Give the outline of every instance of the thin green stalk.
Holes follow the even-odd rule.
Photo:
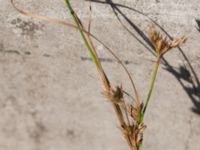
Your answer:
[[[69,9],[74,21],[76,24],[78,28],[78,30],[79,30],[82,37],[86,46],[90,53],[95,64],[98,68],[100,68],[100,64],[97,57],[94,52],[89,43],[83,31],[83,28],[80,21],[79,20],[70,3],[69,0],[64,0],[68,8]]]
[[[155,82],[157,75],[160,62],[160,57],[158,57],[158,59],[155,65],[153,75],[151,82],[150,88],[148,94],[147,98],[145,102],[145,103],[142,113],[141,111],[141,115],[140,119],[139,124],[143,123],[144,119],[144,116],[147,108],[150,101],[150,100],[152,93],[155,83]],[[142,150],[142,144],[143,143],[139,144],[137,148],[138,150]]]
[[[65,3],[69,10],[76,25],[78,30],[79,30],[79,31],[86,46],[92,58],[92,59],[96,66],[98,71],[100,74],[100,76],[103,82],[106,82],[105,85],[106,88],[108,89],[110,85],[108,84],[110,84],[108,79],[105,73],[104,72],[100,62],[96,53],[95,52],[95,51],[92,46],[90,42],[90,39],[87,38],[85,34],[85,30],[82,24],[77,15],[73,9],[70,2],[68,1],[70,0],[64,0]]]
[[[141,119],[140,122],[142,123],[143,122],[145,113],[147,108],[150,101],[150,100],[152,93],[155,83],[155,82],[157,75],[160,62],[160,58],[158,58],[158,60],[155,65],[153,76],[152,78],[150,87],[147,98],[145,102],[143,110],[141,115]]]

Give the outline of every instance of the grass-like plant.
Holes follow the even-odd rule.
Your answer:
[[[131,150],[141,150],[142,146],[143,137],[143,133],[146,126],[144,123],[144,119],[152,93],[157,75],[158,69],[159,69],[159,65],[163,55],[173,48],[179,47],[181,44],[185,43],[186,39],[184,37],[177,40],[171,41],[164,37],[155,30],[150,30],[149,35],[151,41],[154,46],[157,56],[154,70],[148,94],[146,100],[142,101],[139,96],[137,90],[129,72],[125,66],[120,60],[113,52],[113,51],[97,38],[90,32],[91,24],[91,20],[90,18],[88,28],[85,28],[81,20],[76,13],[73,8],[69,0],[64,0],[66,6],[70,12],[72,17],[74,21],[74,25],[61,20],[44,16],[40,16],[29,13],[24,11],[20,9],[15,6],[13,0],[11,2],[16,10],[22,14],[28,16],[49,21],[50,22],[61,24],[70,27],[77,29],[80,33],[85,45],[89,52],[96,67],[99,74],[100,79],[102,82],[104,94],[111,104],[115,112],[118,121],[120,126],[121,131]],[[132,104],[128,104],[125,99],[125,94],[128,94],[123,89],[122,85],[115,86],[110,82],[108,77],[104,70],[97,53],[95,47],[93,43],[93,39],[94,39],[101,43],[118,61],[122,66],[126,72],[132,84],[134,95],[134,100]]]

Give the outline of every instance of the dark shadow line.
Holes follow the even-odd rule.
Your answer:
[[[195,19],[195,20],[197,24],[196,30],[197,29],[200,33],[200,20],[199,19]]]
[[[143,13],[144,12],[138,11],[138,10],[128,6],[117,3],[114,3],[112,2],[113,5],[115,5],[115,7],[119,7],[128,9],[136,12],[142,15],[147,15]],[[105,3],[104,1],[96,0],[86,0],[84,1],[89,1],[98,3],[103,4],[111,4],[106,1],[108,0],[105,0]]]
[[[120,63],[114,59],[108,58],[99,57],[100,62],[114,63],[115,62]],[[91,57],[85,57],[81,56],[81,60],[84,61],[93,61]],[[127,65],[132,63],[132,62],[128,60],[126,60],[122,61],[122,62]]]

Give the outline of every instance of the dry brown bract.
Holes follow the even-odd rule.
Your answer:
[[[155,30],[151,30],[149,34],[149,35],[154,46],[159,57],[160,57],[168,51],[173,48],[179,47],[181,44],[185,43],[187,39],[184,37],[181,38],[176,40],[170,41],[166,38],[168,37],[164,37],[156,31]]]
[[[141,115],[143,107],[143,102],[142,104],[139,100],[135,101],[134,100],[134,104],[129,106],[125,103],[122,86],[118,86],[115,88],[109,88],[111,89],[104,92],[104,93],[108,100],[110,100],[111,103],[115,105],[117,109],[115,109],[116,111],[117,116],[120,121],[120,128],[131,149],[132,150],[138,150],[139,147],[142,142],[143,138],[143,134],[144,130],[146,127],[143,123],[140,122]]]

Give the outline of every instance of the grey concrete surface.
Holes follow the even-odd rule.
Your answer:
[[[120,133],[112,108],[101,93],[102,90],[94,64],[89,59],[89,55],[77,31],[43,21],[22,16],[13,9],[9,0],[0,0],[0,115],[0,150],[129,150]],[[200,13],[199,0],[190,1],[186,0],[111,0],[103,1],[92,2],[93,13],[92,32],[112,49],[125,62],[133,77],[142,99],[146,98],[150,82],[155,58],[152,54],[152,50],[148,43],[148,27],[155,26],[162,34],[164,29],[171,37],[179,37],[185,35],[189,41],[179,49],[175,49],[165,56],[166,62],[160,67],[155,89],[145,122],[148,126],[145,132],[143,150],[200,150],[200,84],[197,78],[200,78],[200,36],[195,19],[200,19]],[[38,1],[26,0],[18,1],[18,6],[33,13],[55,17],[72,21],[63,1],[47,0]],[[96,47],[102,59],[106,72],[113,84],[122,84],[127,91],[131,92],[129,81],[120,66],[98,42]],[[85,24],[87,24],[89,3],[82,0],[72,0],[73,5]]]

